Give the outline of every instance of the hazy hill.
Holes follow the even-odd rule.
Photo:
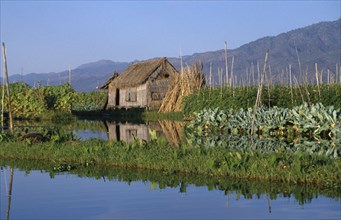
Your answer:
[[[336,21],[328,22],[322,22],[270,37],[265,37],[249,43],[233,50],[229,49],[228,54],[229,70],[232,65],[232,57],[234,57],[234,62],[233,71],[237,81],[246,78],[246,71],[250,75],[252,68],[256,78],[257,72],[257,62],[262,70],[266,50],[269,49],[269,66],[271,67],[273,79],[281,80],[287,76],[286,72],[290,63],[293,72],[299,80],[299,73],[298,56],[300,59],[302,72],[308,71],[310,80],[314,79],[315,70],[314,66],[317,62],[319,70],[326,73],[328,69],[335,74],[336,64],[340,66],[341,58],[341,18]],[[115,72],[121,72],[130,64],[126,62],[114,62],[110,60],[101,60],[96,62],[84,64],[72,70],[72,85],[78,91],[91,91],[96,89],[96,86],[101,85]],[[184,64],[190,65],[202,60],[204,64],[204,71],[207,76],[209,72],[210,64],[212,65],[212,73],[214,78],[214,82],[218,82],[218,68],[222,69],[225,76],[225,60],[224,49],[216,51],[200,53],[182,57]],[[28,74],[23,76],[19,75],[14,75],[9,78],[11,82],[23,80],[32,86],[39,81],[41,85],[46,85],[48,80],[50,85],[54,85],[67,82],[68,80],[68,70],[57,73],[44,73],[40,74],[34,73]],[[180,58],[169,58],[170,62],[178,69],[180,69]],[[222,42],[222,49],[224,46],[224,42]]]
[[[341,57],[341,19],[331,22],[323,22],[277,35],[273,37],[265,37],[249,43],[233,50],[228,50],[228,55],[229,71],[231,70],[232,58],[234,55],[234,66],[233,70],[234,74],[239,76],[239,80],[244,77],[247,71],[250,73],[253,64],[255,73],[257,73],[257,61],[262,71],[266,50],[269,49],[269,58],[268,63],[271,68],[273,77],[278,79],[282,77],[282,71],[286,72],[286,68],[291,64],[293,73],[299,76],[299,71],[298,56],[300,60],[302,72],[306,72],[307,68],[311,80],[315,72],[315,63],[317,63],[320,71],[323,70],[326,74],[328,67],[335,75],[336,69],[336,64],[340,65]],[[218,51],[199,53],[183,57],[183,62],[190,64],[200,61],[204,62],[204,72],[208,74],[210,63],[212,64],[212,71],[215,76],[215,83],[217,79],[218,68],[222,68],[225,75],[225,58],[224,49]],[[171,59],[172,63],[178,68],[180,67],[179,59]],[[223,49],[223,41],[222,46]]]
[[[98,60],[100,61],[84,64],[76,68],[71,70],[71,80],[73,88],[77,91],[91,91],[96,90],[96,87],[103,85],[110,76],[115,72],[120,72],[128,67],[129,63],[119,62],[114,62],[110,60]],[[41,85],[57,85],[62,84],[68,82],[69,78],[69,72],[70,71],[66,70],[61,72],[55,73],[39,73],[41,74],[33,73],[27,74],[22,76],[20,75],[16,75],[10,76],[10,82],[24,81],[30,85],[34,86]]]

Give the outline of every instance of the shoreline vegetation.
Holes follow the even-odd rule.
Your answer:
[[[197,141],[191,141],[176,147],[172,146],[163,138],[153,137],[151,141],[135,140],[131,143],[107,141],[92,139],[85,141],[80,141],[70,133],[63,134],[58,131],[43,131],[36,139],[28,138],[19,138],[14,134],[4,132],[0,134],[0,158],[17,160],[40,161],[44,163],[53,163],[68,167],[114,167],[153,170],[162,172],[166,174],[179,173],[219,177],[230,177],[246,179],[307,185],[316,185],[323,188],[331,188],[340,192],[341,167],[340,152],[340,142],[340,126],[341,84],[317,85],[299,85],[295,87],[276,85],[265,87],[262,93],[260,105],[270,110],[266,112],[269,117],[275,117],[276,121],[269,118],[268,122],[279,123],[268,127],[255,123],[258,129],[256,135],[264,134],[268,129],[268,140],[274,138],[272,133],[287,134],[277,136],[285,142],[277,141],[276,149],[268,152],[265,145],[261,144],[256,149],[252,149],[252,142],[244,142],[238,147],[230,140],[220,138],[232,135],[241,140],[249,134],[251,116],[247,109],[254,106],[257,94],[257,86],[245,87],[240,86],[232,87],[223,86],[212,88],[204,88],[186,97],[182,103],[183,109],[181,113],[165,114],[159,114],[155,112],[147,112],[143,109],[139,110],[124,110],[102,111],[105,101],[105,93],[101,92],[83,93],[76,93],[68,84],[57,86],[33,88],[23,83],[10,84],[12,92],[12,108],[17,119],[49,120],[67,123],[76,118],[88,118],[90,113],[94,118],[101,119],[121,112],[121,119],[125,120],[135,115],[135,119],[146,120],[158,120],[162,117],[169,119],[184,117],[192,123],[188,130],[192,130],[195,140],[202,140],[201,144]],[[297,137],[294,135],[307,136],[315,142],[306,148],[290,143]],[[236,126],[244,122],[246,127],[235,128],[229,125],[230,121],[220,120],[217,115],[227,119],[238,116],[246,121],[235,120]],[[299,114],[296,116],[298,127],[291,119],[287,119],[283,115],[292,115],[291,109],[296,109]],[[220,110],[212,113],[210,111],[198,122],[199,114],[205,115],[207,106]],[[320,105],[316,103],[323,103],[314,114],[310,115],[313,106]],[[321,152],[319,147],[322,139],[328,142]],[[207,147],[208,139],[214,137],[213,147]],[[318,149],[311,154],[307,149]],[[289,133],[295,133],[288,142]],[[288,110],[280,110],[280,114],[276,114],[280,107]],[[329,157],[328,151],[332,151],[333,158]],[[224,117],[219,111],[226,111]],[[288,147],[293,150],[282,150]],[[265,112],[255,112],[260,115]],[[304,120],[310,121],[308,125]],[[304,109],[303,114],[299,110]],[[254,116],[254,120],[260,119]]]
[[[252,199],[259,198],[260,195],[264,194],[268,195],[271,200],[275,200],[278,196],[290,198],[294,197],[300,205],[311,203],[313,199],[320,195],[340,201],[340,191],[334,188],[325,188],[317,185],[306,187],[305,185],[263,181],[256,181],[234,178],[204,175],[192,175],[181,173],[171,173],[159,172],[143,169],[130,169],[105,166],[72,166],[68,164],[62,164],[54,162],[23,160],[4,159],[0,161],[0,166],[5,168],[8,167],[24,171],[29,175],[32,170],[35,170],[49,173],[50,177],[54,179],[56,175],[66,173],[79,176],[79,177],[94,178],[98,180],[102,179],[105,181],[116,181],[125,182],[129,184],[133,182],[140,181],[145,183],[149,182],[151,189],[178,188],[180,193],[186,193],[188,185],[202,186],[207,187],[208,191],[215,190],[221,191],[226,195],[236,193],[238,198],[242,196],[246,199]]]
[[[91,167],[112,167],[160,171],[166,174],[177,173],[191,174],[221,177],[233,177],[243,179],[257,180],[308,185],[316,185],[325,188],[333,188],[340,191],[341,167],[341,159],[330,159],[324,155],[310,154],[306,152],[291,153],[281,152],[266,153],[256,150],[241,150],[225,147],[218,147],[210,148],[198,147],[188,148],[181,146],[178,148],[167,144],[166,140],[162,138],[158,138],[149,142],[137,140],[130,143],[107,141],[92,139],[80,142],[76,141],[54,142],[36,143],[32,144],[25,142],[1,142],[0,158],[21,161],[40,161],[44,163],[50,163],[67,165],[71,169],[76,166]]]

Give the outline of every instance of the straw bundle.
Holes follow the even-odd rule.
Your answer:
[[[182,106],[181,106],[183,98],[195,92],[200,90],[203,85],[205,84],[205,80],[203,72],[203,63],[197,63],[191,67],[187,66],[181,73],[176,75],[171,84],[159,109],[159,112],[178,112],[182,110]]]

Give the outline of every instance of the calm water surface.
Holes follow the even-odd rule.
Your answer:
[[[52,178],[49,172],[34,170],[27,172],[14,169],[12,192],[10,207],[9,219],[340,219],[340,196],[329,198],[323,195],[314,196],[311,200],[302,204],[292,195],[283,196],[283,194],[279,194],[270,199],[267,193],[255,195],[247,199],[236,191],[225,191],[206,186],[197,186],[188,183],[184,191],[181,186],[169,187],[158,187],[157,183],[146,180],[123,181],[116,178],[109,180],[105,177],[99,178],[80,177],[74,174],[63,173],[57,174]],[[1,171],[1,205],[0,215],[1,219],[5,219],[8,208],[8,194],[10,178],[10,167],[3,167]],[[307,189],[303,189],[297,194],[303,194]],[[244,192],[252,189],[244,188]]]

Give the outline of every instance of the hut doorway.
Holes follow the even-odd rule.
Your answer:
[[[119,95],[120,97],[120,93],[119,89],[116,89],[115,103],[116,106],[119,106],[120,105],[119,101],[120,99]]]

